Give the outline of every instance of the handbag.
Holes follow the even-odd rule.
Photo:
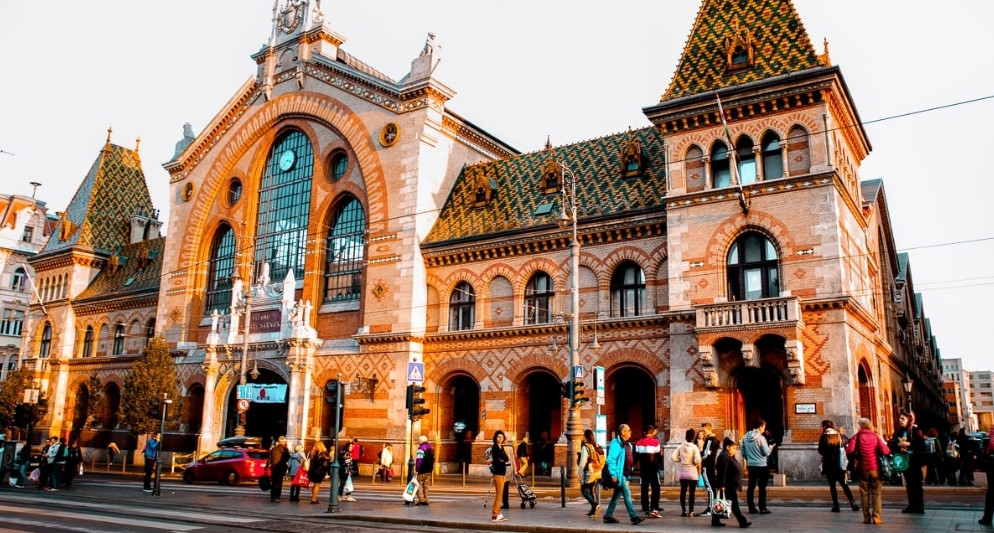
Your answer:
[[[731,504],[730,500],[724,498],[724,490],[720,489],[717,496],[712,502],[711,509],[712,516],[725,519],[730,518],[731,512]]]
[[[892,455],[891,465],[894,472],[904,472],[908,470],[910,457],[908,453],[903,451],[900,451],[893,454]]]
[[[617,488],[618,484],[613,480],[613,476],[610,469],[609,465],[605,462],[603,467],[601,470],[601,485],[606,489],[612,489]]]
[[[271,488],[270,470],[266,468],[262,476],[258,479],[258,483],[260,490],[265,491],[269,491]]]
[[[310,488],[310,481],[306,473],[306,469],[300,468],[297,472],[293,478],[291,484],[303,488]]]
[[[705,486],[704,476],[701,474],[699,474],[697,480],[697,487],[700,488],[704,488]]]
[[[354,488],[351,475],[349,475],[349,476],[346,480],[343,490],[344,494],[349,494],[353,492]]]

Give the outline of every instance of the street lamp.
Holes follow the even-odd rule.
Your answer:
[[[912,391],[914,383],[910,375],[906,374],[902,383],[906,395],[908,410],[910,413],[912,410]]]
[[[571,311],[569,325],[569,379],[571,386],[576,380],[577,369],[580,365],[579,348],[580,317],[579,312],[579,263],[580,243],[578,239],[578,206],[576,200],[576,192],[577,178],[561,160],[558,164],[561,171],[562,182],[561,197],[561,211],[558,219],[559,227],[563,229],[571,226],[570,263],[570,283]],[[575,459],[583,433],[583,427],[580,418],[579,406],[571,394],[565,434],[567,438],[567,479],[572,484],[577,483],[577,465]]]
[[[165,425],[168,407],[173,402],[165,392],[161,401],[161,413],[159,437],[159,441],[155,451],[155,475],[153,496],[161,496],[161,473],[162,467],[161,454],[164,437]]]
[[[242,348],[241,363],[239,369],[240,374],[239,385],[239,392],[244,391],[247,384],[246,370],[247,366],[247,357],[249,346],[249,337],[251,322],[251,308],[252,300],[251,273],[250,271],[249,285],[247,289],[244,293],[244,330]],[[245,436],[246,412],[239,412],[239,422],[235,430],[235,436]],[[236,270],[232,275],[233,284],[236,284],[241,279]],[[255,367],[252,371],[257,375],[258,371]]]

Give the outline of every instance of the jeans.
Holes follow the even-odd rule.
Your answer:
[[[882,504],[882,481],[877,470],[870,471],[860,471],[856,475],[860,490],[864,523],[881,523],[880,519]]]
[[[767,487],[771,469],[767,466],[748,466],[748,477],[747,500],[749,511],[754,513],[757,509],[754,497],[755,490],[758,484],[759,490],[759,497],[758,508],[761,510],[766,509]]]
[[[908,508],[915,511],[920,511],[924,510],[924,505],[923,500],[924,496],[923,491],[923,477],[921,465],[913,464],[904,472],[906,489],[908,500]]]
[[[152,477],[154,473],[155,463],[155,458],[144,457],[144,466],[143,489],[146,490],[152,490]]]
[[[682,513],[694,513],[695,496],[697,485],[697,480],[690,480],[680,479],[680,502]],[[689,493],[689,509],[687,499],[688,491]]]
[[[591,510],[593,511],[599,503],[599,495],[597,492],[598,483],[594,482],[595,483],[589,483],[581,484],[580,488],[580,492],[583,497],[591,506]]]
[[[618,478],[618,485],[614,490],[610,501],[603,518],[608,518],[613,517],[614,512],[618,502],[619,497],[623,497],[626,509],[631,519],[635,520],[638,516],[632,500],[628,480],[625,476]]]
[[[834,508],[838,508],[839,504],[836,484],[840,484],[850,504],[854,503],[854,499],[850,489],[845,482],[845,473],[830,471],[826,475],[830,490],[830,494]]]

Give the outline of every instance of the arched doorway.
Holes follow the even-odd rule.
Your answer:
[[[782,442],[786,427],[786,422],[784,406],[785,403],[781,377],[775,372],[767,368],[757,367],[742,367],[737,376],[737,388],[741,402],[741,407],[745,424],[745,430],[751,428],[755,420],[762,418],[766,423],[773,442]]]
[[[633,366],[626,366],[614,370],[608,377],[605,386],[610,393],[607,427],[607,436],[609,441],[617,432],[617,427],[621,424],[628,424],[632,429],[632,435],[636,438],[641,435],[645,425],[650,423],[658,426],[656,418],[656,389],[655,382],[650,374],[642,368]]]
[[[103,412],[99,418],[101,425],[104,429],[111,430],[116,429],[118,422],[118,412],[120,404],[120,389],[116,383],[111,382],[106,385],[104,393],[105,403]]]
[[[74,399],[72,419],[71,425],[72,429],[70,433],[70,442],[78,439],[87,421],[87,411],[89,400],[89,389],[85,383],[80,383],[77,387]]]
[[[186,430],[190,433],[199,433],[202,427],[203,411],[205,392],[203,385],[198,383],[190,387],[186,398],[185,407],[185,412],[182,420],[186,426]]]
[[[440,389],[438,396],[439,427],[447,437],[461,440],[468,430],[475,437],[478,433],[480,425],[479,421],[480,407],[480,388],[478,383],[468,375],[459,374],[450,377]]]
[[[524,376],[518,386],[517,401],[518,413],[516,432],[519,439],[527,435],[531,448],[531,455],[537,468],[536,475],[551,475],[551,468],[555,458],[555,450],[554,445],[563,431],[563,406],[562,385],[558,377],[545,369],[540,369],[531,372]]]
[[[252,401],[248,410],[245,414],[245,435],[261,437],[263,446],[268,446],[277,436],[286,435],[288,406],[287,399],[288,389],[282,398],[272,398],[268,402]],[[227,416],[225,427],[225,436],[233,436],[238,425],[237,394],[237,385],[230,390],[228,401]],[[286,385],[286,381],[278,374],[268,369],[258,368],[259,374],[258,378],[249,378],[248,384],[279,384]]]

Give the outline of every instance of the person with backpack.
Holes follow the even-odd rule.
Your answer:
[[[414,505],[425,506],[429,506],[428,495],[428,485],[433,469],[435,461],[435,454],[433,449],[429,443],[426,435],[419,436],[419,446],[416,453],[415,466],[415,470],[417,475],[418,487]]]
[[[937,485],[941,484],[941,476],[940,472],[943,459],[943,448],[939,436],[938,430],[934,427],[928,429],[926,433],[924,452],[924,462],[926,469],[924,481],[926,485]]]
[[[654,424],[647,424],[644,428],[643,437],[635,443],[635,452],[639,462],[641,505],[645,518],[661,518],[660,499],[659,467],[661,451],[661,446],[657,436],[658,431]]]
[[[581,474],[580,492],[583,497],[591,506],[586,516],[596,517],[600,506],[599,499],[599,493],[596,489],[597,484],[600,479],[605,459],[603,450],[595,441],[594,430],[586,429],[583,434],[583,438],[578,456],[578,469]]]
[[[849,464],[842,437],[834,427],[827,427],[819,440],[818,451],[822,458],[822,472],[826,477],[829,484],[830,494],[832,501],[831,512],[840,512],[840,509],[836,484],[840,484],[852,510],[857,511],[861,508],[856,504],[852,493],[849,487],[845,482],[845,473]]]
[[[489,452],[489,467],[492,475],[495,492],[491,519],[492,522],[502,522],[508,520],[500,511],[502,507],[507,508],[507,492],[508,488],[505,482],[505,477],[507,473],[507,464],[511,461],[504,449],[504,445],[506,437],[503,431],[498,430],[494,433],[493,440],[493,444]]]

